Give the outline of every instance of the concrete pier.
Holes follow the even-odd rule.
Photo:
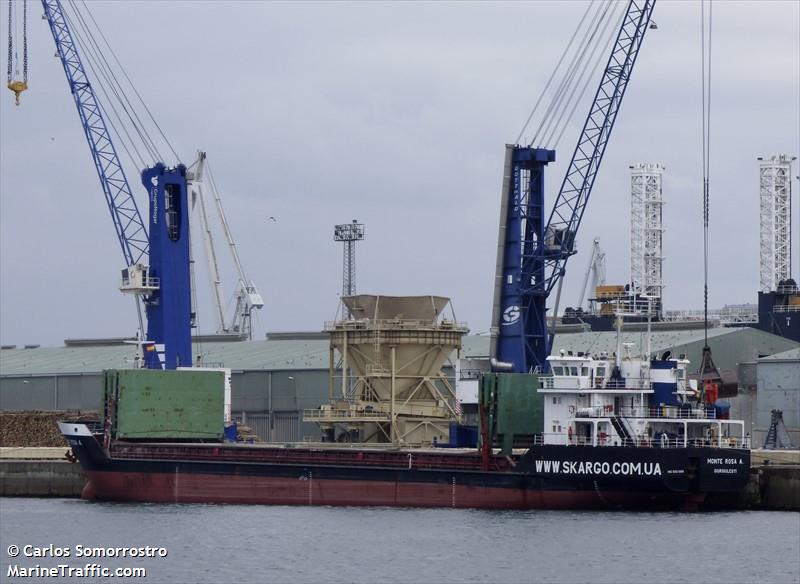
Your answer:
[[[785,510],[800,511],[800,450],[762,450],[751,451],[751,479],[746,491],[740,496],[740,504],[747,508],[771,510]]]
[[[31,460],[22,460],[0,459],[0,496],[45,497],[79,497],[86,482],[85,476],[79,464],[73,464],[66,460],[49,460],[45,459]]]
[[[86,478],[79,464],[70,462],[66,457],[69,448],[65,447],[0,447],[0,496],[43,497],[79,497],[86,482]]]

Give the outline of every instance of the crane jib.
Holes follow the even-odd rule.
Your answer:
[[[67,79],[101,184],[127,266],[139,264],[148,252],[147,232],[134,198],[102,112],[99,101],[89,80],[73,38],[60,0],[42,0],[45,15],[52,33]]]

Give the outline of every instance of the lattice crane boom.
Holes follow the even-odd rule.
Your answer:
[[[599,169],[644,36],[649,27],[655,0],[630,0],[613,48],[568,168],[546,226],[546,236],[552,237],[550,246],[545,243],[544,256],[547,263],[545,290],[549,294],[560,278],[569,257],[575,253],[574,241]]]
[[[72,35],[60,0],[42,0],[45,15],[55,42],[90,150],[123,255],[127,266],[132,266],[142,262],[148,253],[149,243],[147,232],[104,117],[98,99],[88,78]]]

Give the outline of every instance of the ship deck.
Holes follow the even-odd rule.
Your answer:
[[[475,449],[458,449],[378,448],[357,444],[344,448],[340,445],[275,444],[201,443],[148,443],[114,442],[111,446],[111,454],[114,459],[203,461],[269,464],[376,467],[389,468],[452,470],[486,470],[500,472],[508,471],[513,468],[519,455],[505,456],[496,451],[490,455],[488,469],[484,468],[481,454]]]

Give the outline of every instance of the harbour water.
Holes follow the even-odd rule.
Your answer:
[[[20,568],[70,566],[84,570],[89,563],[108,568],[145,568],[145,582],[378,582],[559,582],[638,583],[643,582],[800,583],[800,513],[751,511],[686,514],[678,513],[584,512],[556,511],[501,512],[447,509],[346,508],[92,503],[74,499],[31,499],[1,498],[0,503],[0,556],[3,582],[43,580],[21,576]],[[84,549],[147,547],[166,549],[167,557],[108,557]],[[70,551],[69,557],[29,557],[25,554],[51,554],[51,547]],[[67,580],[110,581],[101,577],[66,578]],[[20,555],[11,557],[15,545]],[[46,578],[53,583],[63,578]]]

